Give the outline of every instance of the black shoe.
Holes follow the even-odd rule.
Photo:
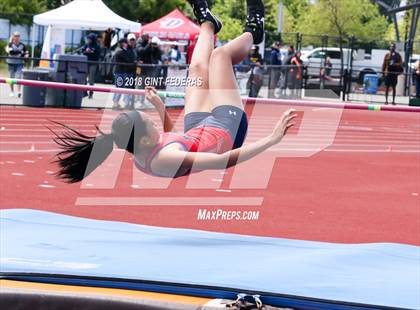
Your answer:
[[[222,23],[221,22],[216,16],[212,14],[208,7],[207,1],[203,0],[188,0],[193,9],[195,17],[196,17],[200,25],[205,22],[207,21],[211,22],[214,26],[214,33],[216,34],[220,31],[222,27]]]
[[[264,23],[265,11],[264,4],[262,0],[247,0],[247,11],[248,9],[247,18],[246,24],[243,32],[249,32],[253,35],[254,44],[259,44],[263,41],[264,35]]]

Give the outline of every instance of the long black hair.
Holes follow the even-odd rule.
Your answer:
[[[54,162],[60,165],[56,175],[61,179],[68,183],[75,183],[81,181],[103,163],[113,150],[114,141],[118,148],[124,149],[133,154],[135,150],[140,137],[144,136],[146,132],[145,124],[139,113],[135,111],[125,113],[121,113],[112,123],[112,128],[109,134],[103,133],[96,125],[97,135],[93,136],[86,135],[81,132],[62,123],[53,122],[63,127],[65,131],[59,134],[52,130],[55,136],[53,140],[59,145],[62,150],[57,154]]]

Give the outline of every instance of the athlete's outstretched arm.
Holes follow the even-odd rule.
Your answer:
[[[146,90],[146,99],[151,102],[158,112],[163,125],[164,132],[171,132],[174,126],[172,121],[167,111],[164,103],[158,95],[156,89],[152,87],[146,87],[145,92]]]
[[[242,147],[222,154],[218,154],[201,152],[173,152],[163,158],[159,159],[159,164],[166,165],[172,165],[176,162],[182,162],[181,167],[192,168],[195,170],[224,169],[248,160],[263,152],[270,147],[280,142],[290,127],[294,125],[292,120],[297,116],[293,114],[294,110],[287,110],[276,125],[273,131],[270,135],[255,142],[245,145]]]

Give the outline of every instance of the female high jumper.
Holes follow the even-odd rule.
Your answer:
[[[186,87],[185,104],[184,133],[171,132],[174,126],[162,101],[153,88],[146,88],[147,99],[156,107],[163,125],[164,132],[160,133],[152,119],[145,112],[133,111],[122,113],[113,120],[111,133],[106,134],[98,129],[99,133],[96,137],[87,136],[65,125],[68,130],[54,139],[63,150],[56,155],[60,169],[57,174],[62,179],[70,183],[78,182],[88,175],[102,163],[112,151],[115,142],[117,147],[125,150],[134,155],[135,164],[138,169],[152,175],[171,178],[187,175],[193,172],[209,169],[224,169],[250,159],[275,144],[279,143],[293,123],[293,109],[285,112],[270,135],[255,142],[242,146],[246,136],[248,124],[232,66],[242,61],[247,56],[252,45],[261,43],[264,35],[264,5],[262,0],[247,0],[247,19],[243,34],[221,47],[214,49],[214,36],[222,27],[220,21],[211,13],[205,0],[188,0],[200,25],[200,34],[194,51],[189,69],[189,79],[200,79],[201,83]]]

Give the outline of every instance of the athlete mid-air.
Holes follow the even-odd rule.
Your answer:
[[[113,121],[111,133],[107,134],[100,131],[98,136],[91,137],[66,126],[68,130],[54,139],[63,150],[56,155],[59,166],[58,176],[66,181],[71,183],[80,181],[100,165],[113,150],[114,145],[133,154],[137,168],[151,175],[173,178],[208,169],[224,169],[250,159],[275,144],[279,143],[289,128],[293,125],[292,121],[295,116],[292,109],[285,112],[270,135],[257,141],[243,146],[247,131],[248,124],[232,65],[239,63],[246,57],[253,44],[260,44],[264,35],[264,5],[262,0],[247,0],[247,20],[242,34],[222,47],[214,48],[214,34],[220,31],[222,25],[218,18],[211,13],[205,0],[189,0],[201,28],[189,69],[189,79],[201,79],[202,83],[186,87],[184,126],[184,133],[171,132],[173,128],[173,123],[166,110],[164,104],[153,88],[146,88],[146,98],[156,107],[163,125],[164,132],[160,133],[152,119],[145,112],[133,111],[122,113]]]

